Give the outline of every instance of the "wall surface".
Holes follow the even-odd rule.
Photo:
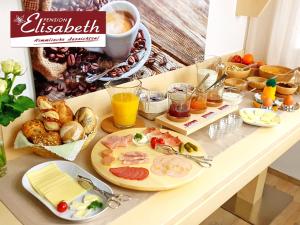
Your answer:
[[[248,34],[246,43],[245,50],[254,54],[256,59],[265,61],[267,57],[267,53],[269,48],[270,36],[265,34],[269,34],[271,32],[273,24],[273,17],[275,13],[276,1],[277,0],[272,0],[258,17],[251,18],[250,17]]]
[[[29,57],[28,56],[29,52],[27,48],[10,48],[10,11],[17,10],[21,10],[21,0],[9,0],[11,1],[0,0],[1,8],[1,12],[0,41],[1,45],[0,46],[0,61],[7,58],[11,58],[21,62],[27,69],[25,74],[21,77],[17,77],[15,84],[22,83],[26,83],[27,87],[23,94],[30,97],[34,97],[34,92],[35,94],[32,75],[31,63],[28,62]]]
[[[206,50],[205,48],[206,55],[223,55],[242,50],[244,49],[244,41],[246,33],[247,27],[247,17],[241,16],[236,16],[236,0],[210,0],[209,14],[208,21],[207,33],[206,44]]]

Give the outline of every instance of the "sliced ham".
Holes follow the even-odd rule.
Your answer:
[[[131,160],[133,159],[129,160],[124,160],[123,159],[122,164],[127,165],[132,165],[141,164],[148,163],[149,161],[149,159],[147,158],[143,159],[137,159]]]
[[[106,166],[110,166],[115,159],[113,156],[109,155],[102,157],[101,163]]]
[[[148,134],[156,130],[157,130],[157,128],[151,127],[147,128],[143,131],[144,134]]]
[[[106,138],[106,139],[102,141],[102,144],[109,148],[110,149],[115,149],[119,147],[126,147],[131,143],[132,139],[132,135],[120,136],[113,135]]]
[[[173,138],[169,138],[165,139],[165,143],[168,145],[173,146],[171,147],[176,147],[180,145],[182,142],[178,137],[171,137]]]
[[[149,159],[147,153],[142,152],[138,151],[130,151],[132,152],[127,152],[122,154],[119,158],[119,160],[123,163],[121,164],[128,165],[141,164],[149,162]]]
[[[132,167],[126,166],[124,167],[110,168],[109,171],[114,175],[121,178],[132,180],[142,180],[146,179],[149,175],[149,170],[145,168],[141,167]]]
[[[109,156],[112,155],[113,151],[110,149],[106,149],[102,151],[101,152],[101,157]]]

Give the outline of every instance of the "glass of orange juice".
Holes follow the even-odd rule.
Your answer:
[[[114,125],[119,128],[127,128],[135,126],[138,109],[139,103],[139,98],[138,93],[142,86],[141,80],[133,80],[129,78],[121,78],[123,79],[113,80],[106,83],[105,86],[111,98],[111,101],[113,116]]]

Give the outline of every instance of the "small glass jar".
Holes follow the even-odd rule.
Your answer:
[[[199,114],[200,113],[204,113],[206,111],[207,107],[207,92],[202,91],[198,91],[199,92],[192,96],[191,101],[191,113]]]
[[[173,89],[168,92],[169,108],[168,112],[169,116],[177,118],[186,118],[190,116],[190,93],[188,89],[189,88],[184,88],[180,90]]]
[[[212,88],[208,91],[207,98],[208,106],[214,107],[212,106],[218,106],[222,104],[223,102],[224,85],[223,83]]]

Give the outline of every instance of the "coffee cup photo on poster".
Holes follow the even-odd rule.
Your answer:
[[[86,48],[91,51],[102,52],[106,53],[111,58],[119,60],[123,60],[127,58],[129,54],[138,32],[140,25],[140,15],[138,10],[132,3],[125,1],[114,1],[108,3],[102,7],[100,11],[106,11],[106,47],[102,48]]]

